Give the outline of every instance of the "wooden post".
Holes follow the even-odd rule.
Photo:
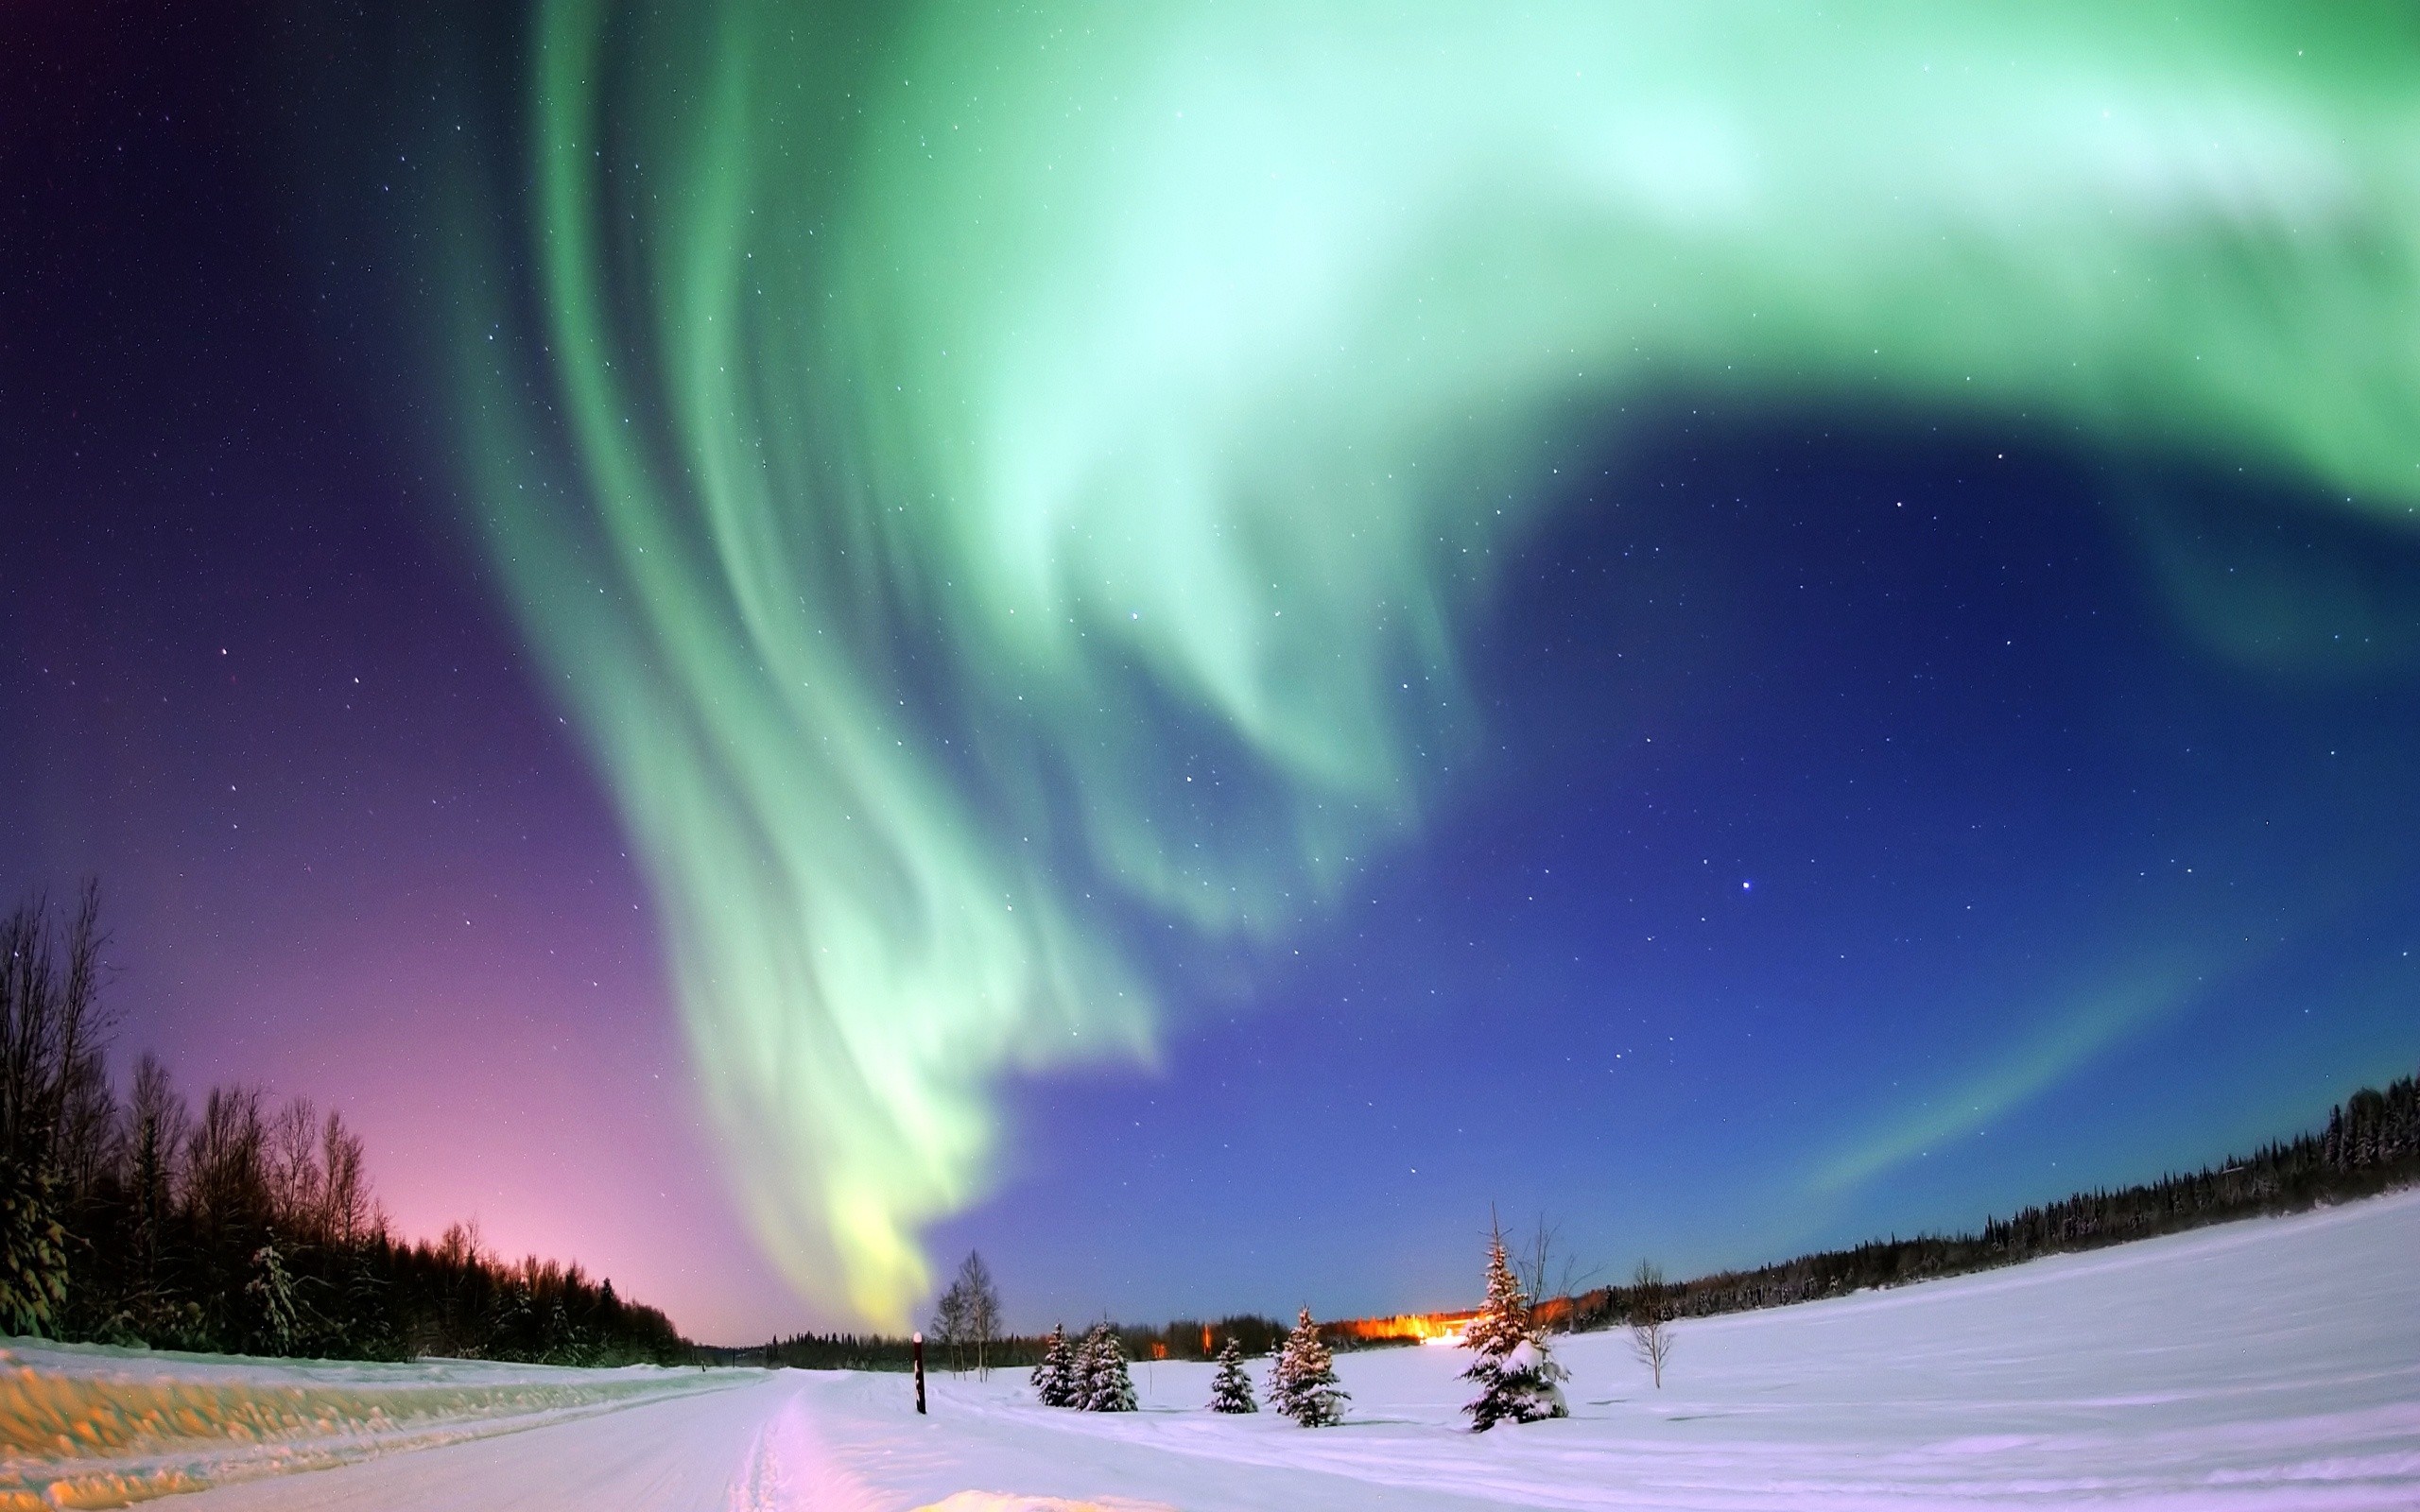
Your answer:
[[[926,1414],[924,1339],[920,1331],[912,1335],[916,1410],[919,1415]]]

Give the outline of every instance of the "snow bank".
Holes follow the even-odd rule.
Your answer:
[[[364,1457],[531,1428],[579,1416],[730,1385],[730,1376],[646,1366],[602,1371],[459,1361],[410,1363],[280,1362],[11,1339],[0,1350],[0,1507],[112,1505],[256,1476],[333,1467]]]

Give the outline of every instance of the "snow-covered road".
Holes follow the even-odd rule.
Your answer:
[[[1307,1433],[1270,1416],[1227,1419],[1205,1413],[1209,1366],[1166,1363],[1135,1366],[1143,1413],[1087,1416],[1033,1407],[1019,1374],[934,1382],[932,1416],[916,1418],[904,1377],[792,1372],[553,1372],[521,1366],[269,1366],[27,1346],[14,1347],[0,1486],[32,1493],[61,1477],[99,1489],[210,1486],[168,1503],[180,1509],[1010,1509],[1046,1496],[1105,1506],[1244,1509],[1675,1508],[1703,1512],[1945,1507],[2420,1508],[2420,1193],[2294,1218],[2250,1223],[1903,1290],[1685,1325],[1665,1390],[1656,1392],[1616,1334],[1564,1340],[1574,1418],[1475,1436],[1460,1430],[1459,1350],[1413,1348],[1342,1357],[1338,1364],[1355,1401],[1346,1427]],[[229,1403],[278,1400],[242,1435],[212,1434],[207,1414],[178,1432],[174,1405],[95,1435],[14,1420],[38,1406],[161,1392],[164,1384]]]

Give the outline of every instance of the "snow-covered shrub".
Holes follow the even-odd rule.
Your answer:
[[[1349,1395],[1341,1387],[1334,1371],[1331,1354],[1305,1307],[1300,1313],[1297,1325],[1282,1347],[1272,1372],[1270,1389],[1272,1408],[1305,1427],[1329,1426],[1340,1422]]]

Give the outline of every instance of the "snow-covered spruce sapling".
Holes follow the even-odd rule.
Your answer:
[[[1067,1380],[1067,1392],[1070,1406],[1080,1411],[1090,1410],[1093,1377],[1098,1366],[1101,1340],[1106,1331],[1105,1325],[1096,1324],[1073,1346]]]
[[[1568,1374],[1549,1356],[1543,1331],[1533,1319],[1530,1301],[1512,1270],[1499,1228],[1492,1233],[1485,1303],[1466,1330],[1463,1343],[1476,1356],[1461,1376],[1475,1384],[1478,1393],[1464,1405],[1478,1433],[1503,1421],[1522,1423],[1569,1415],[1559,1384]]]
[[[1337,1381],[1331,1354],[1305,1307],[1300,1311],[1297,1324],[1282,1346],[1272,1372],[1270,1389],[1272,1408],[1305,1428],[1333,1425],[1341,1422],[1344,1404],[1351,1399]]]
[[[1088,1334],[1079,1356],[1079,1369],[1082,1383],[1079,1406],[1089,1412],[1136,1412],[1138,1403],[1117,1333],[1105,1323],[1096,1326]]]
[[[1076,1391],[1075,1354],[1064,1335],[1063,1326],[1054,1325],[1047,1342],[1043,1359],[1033,1369],[1030,1380],[1037,1400],[1043,1406],[1070,1407],[1077,1405]]]
[[[302,1316],[291,1274],[285,1266],[284,1260],[273,1241],[257,1247],[251,1260],[254,1275],[244,1287],[258,1308],[257,1342],[262,1353],[279,1356],[295,1354],[302,1331]]]
[[[1258,1405],[1238,1341],[1231,1334],[1217,1358],[1219,1369],[1214,1381],[1210,1411],[1225,1414],[1245,1414],[1258,1412]]]

